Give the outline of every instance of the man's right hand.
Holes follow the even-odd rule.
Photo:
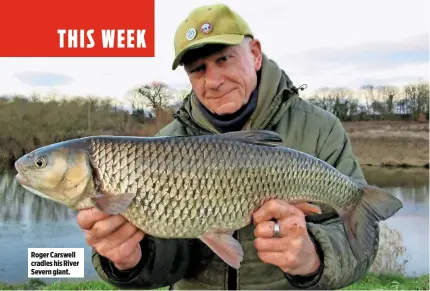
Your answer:
[[[96,208],[90,208],[79,211],[77,218],[77,223],[85,233],[87,244],[92,247],[102,256],[107,258],[114,263],[115,267],[121,270],[125,270],[130,269],[137,265],[141,258],[142,254],[139,242],[143,239],[145,234],[134,225],[121,215],[110,215],[102,212]]]

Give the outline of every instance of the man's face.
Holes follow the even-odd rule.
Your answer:
[[[190,63],[185,64],[185,68],[196,96],[207,109],[216,114],[220,115],[233,113],[248,102],[251,92],[256,88],[257,82],[257,72],[261,67],[262,56],[261,51],[261,46],[258,40],[245,39],[240,45],[227,47],[209,56],[198,59]]]

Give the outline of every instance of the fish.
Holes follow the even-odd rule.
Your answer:
[[[314,156],[285,146],[279,134],[270,130],[257,129],[223,133],[186,136],[158,136],[154,137],[102,135],[71,139],[40,147],[17,159],[15,163],[17,181],[28,191],[76,210],[94,207],[108,214],[121,214],[145,233],[160,238],[178,238],[199,239],[227,264],[236,269],[240,268],[244,253],[242,246],[232,235],[236,231],[252,223],[252,214],[266,202],[273,199],[279,199],[298,204],[305,215],[322,213],[318,203],[328,204],[338,213],[354,256],[361,262],[375,241],[375,224],[392,216],[403,207],[401,201],[391,194],[381,189],[343,174],[333,166]]]

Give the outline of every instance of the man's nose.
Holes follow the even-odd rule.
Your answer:
[[[221,70],[211,68],[206,70],[205,83],[205,87],[208,89],[216,90],[217,89],[221,86],[224,81],[224,79],[220,71]]]

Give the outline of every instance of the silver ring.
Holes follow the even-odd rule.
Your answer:
[[[274,226],[274,235],[275,239],[277,237],[279,237],[280,233],[280,226],[277,221],[275,221]]]

